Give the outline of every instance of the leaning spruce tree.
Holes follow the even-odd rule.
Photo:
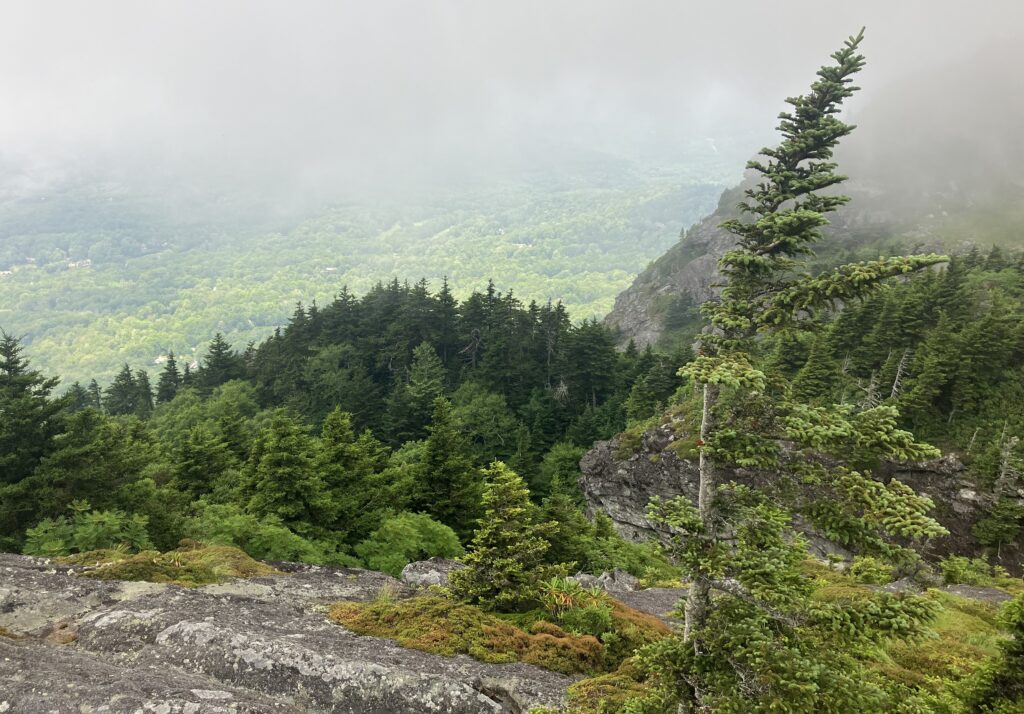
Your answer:
[[[855,128],[837,118],[842,102],[856,91],[851,79],[865,64],[858,50],[864,30],[833,54],[834,63],[820,68],[808,94],[786,100],[792,110],[780,114],[781,144],[761,151],[765,159],[747,164],[762,177],[739,206],[742,217],[722,224],[738,241],[718,262],[723,278],[720,297],[702,307],[710,323],[701,338],[697,357],[679,372],[692,383],[700,397],[698,506],[684,499],[652,504],[651,515],[671,527],[674,551],[691,579],[681,634],[644,650],[640,659],[658,684],[651,696],[633,706],[636,711],[741,712],[843,712],[914,711],[915,694],[886,681],[857,660],[857,649],[881,639],[917,635],[934,611],[924,598],[896,595],[821,598],[815,580],[807,575],[807,549],[793,516],[834,540],[912,568],[916,551],[898,544],[942,534],[944,530],[926,514],[933,504],[894,479],[886,484],[871,478],[871,468],[881,460],[921,460],[938,452],[897,427],[898,412],[887,403],[858,411],[850,405],[809,406],[795,400],[786,381],[755,365],[762,335],[814,327],[822,314],[863,296],[889,278],[911,273],[946,260],[936,255],[886,258],[844,265],[819,275],[804,274],[801,261],[821,238],[827,215],[850,199],[825,190],[843,181],[831,159],[837,142]],[[726,476],[740,468],[760,475],[757,489],[733,482]]]

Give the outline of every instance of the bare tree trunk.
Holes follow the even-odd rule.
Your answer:
[[[715,428],[713,410],[719,398],[719,385],[705,384],[703,390],[703,399],[702,420],[700,430],[700,441],[698,509],[707,544],[713,542],[716,537],[717,519],[717,511],[715,502],[716,490],[718,486],[716,468],[706,451],[705,445]],[[710,604],[711,583],[709,579],[698,576],[691,582],[685,609],[684,639],[690,642],[693,638],[693,632],[705,622]]]

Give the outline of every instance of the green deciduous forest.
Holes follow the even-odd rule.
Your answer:
[[[443,193],[402,203],[378,201],[306,209],[297,215],[248,220],[240,207],[213,205],[225,213],[189,222],[190,211],[156,210],[150,205],[160,197],[128,193],[116,187],[68,185],[64,191],[0,203],[0,218],[5,236],[0,243],[0,324],[23,339],[36,364],[70,381],[94,378],[107,383],[125,360],[144,368],[171,350],[191,362],[199,357],[211,334],[219,331],[235,345],[264,338],[287,319],[296,301],[328,303],[344,285],[361,295],[378,280],[422,275],[437,286],[445,275],[458,298],[484,288],[491,277],[526,300],[561,300],[577,319],[602,316],[636,273],[677,239],[678,226],[706,214],[733,170],[720,157],[697,157],[691,167],[632,168],[615,164],[598,166],[576,181],[539,185],[520,182],[453,195]]]

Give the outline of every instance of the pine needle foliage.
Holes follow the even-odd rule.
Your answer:
[[[483,498],[484,513],[463,562],[467,567],[450,574],[450,590],[455,597],[490,610],[513,612],[526,610],[537,604],[542,584],[557,575],[564,575],[564,568],[544,564],[544,556],[550,546],[548,536],[557,524],[552,522],[538,523],[533,518],[534,509],[529,500],[529,492],[523,479],[501,462],[495,462],[484,472],[486,483]]]

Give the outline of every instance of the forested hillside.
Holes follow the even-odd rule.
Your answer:
[[[209,193],[159,183],[126,189],[124,181],[67,180],[45,190],[7,189],[0,212],[0,326],[21,338],[36,364],[68,380],[96,378],[107,383],[123,361],[144,367],[173,349],[185,362],[197,359],[214,331],[239,344],[264,337],[288,318],[297,302],[326,304],[345,286],[358,295],[391,278],[426,277],[436,289],[445,275],[459,298],[484,287],[490,277],[527,300],[561,299],[577,319],[602,316],[633,275],[674,241],[680,225],[705,215],[736,165],[706,151],[694,154],[687,165],[643,168],[609,159],[595,161],[574,174],[490,182],[458,192],[444,189],[404,199],[363,198],[347,202],[260,205],[255,198],[211,188]]]
[[[420,159],[446,146],[441,128],[405,105],[398,125],[381,125],[383,166],[349,160],[372,127],[329,132],[336,170],[309,160],[286,162],[299,186],[381,169],[358,199],[333,186],[299,197],[274,176],[268,194],[97,178],[0,179],[0,589],[0,712],[78,709],[169,711],[454,712],[461,714],[1020,714],[1024,709],[1024,260],[1018,146],[993,151],[991,139],[1013,123],[970,91],[976,58],[894,83],[858,114],[865,27],[830,53],[802,94],[785,98],[776,141],[747,163],[744,182],[724,190],[733,161],[708,138],[652,164],[573,144],[544,164],[502,145],[508,173],[488,177],[488,160],[463,137],[474,121],[446,124],[474,166],[467,172],[451,157],[431,189],[399,191],[402,170],[430,173]],[[504,119],[517,97],[530,97],[531,125],[556,125],[536,84],[509,94],[486,72],[485,103]],[[956,113],[932,128],[928,111],[935,71],[952,88],[967,84]],[[568,72],[565,108],[614,111],[614,104],[587,100],[586,76]],[[416,95],[416,72],[398,85],[369,74],[368,110],[383,86]],[[653,122],[635,121],[636,150],[661,143]],[[314,83],[319,107],[323,71],[290,75]],[[263,203],[260,195],[297,196],[295,205]],[[416,129],[403,142],[394,128],[411,118]],[[705,217],[673,244],[677,226]],[[533,151],[559,145],[544,132]]]
[[[677,364],[685,357],[616,352],[609,331],[591,320],[574,325],[561,304],[526,304],[491,287],[459,303],[445,285],[434,295],[422,282],[410,287],[394,281],[358,299],[346,292],[324,307],[297,308],[288,325],[260,344],[236,351],[218,334],[195,371],[171,358],[154,374],[126,365],[109,387],[74,385],[67,395],[57,398],[52,381],[28,365],[15,338],[3,340],[4,413],[17,414],[3,431],[2,529],[5,546],[52,554],[125,537],[136,544],[172,548],[182,537],[227,540],[260,557],[345,563],[382,558],[399,566],[442,537],[442,554],[462,549],[447,528],[467,538],[479,513],[480,467],[502,458],[528,480],[535,498],[575,531],[558,552],[571,549],[575,560],[615,563],[639,572],[664,560],[640,559],[606,529],[598,535],[578,510],[577,463],[586,446],[625,427],[628,413],[654,410],[678,387]]]

